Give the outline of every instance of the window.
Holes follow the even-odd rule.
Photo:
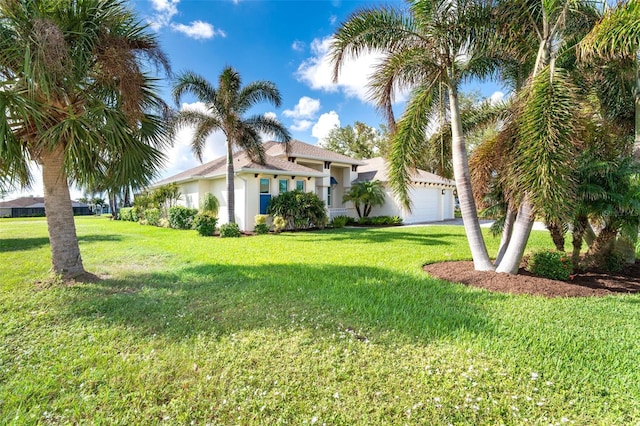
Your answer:
[[[286,179],[282,179],[280,180],[279,181],[279,193],[284,193],[288,191],[288,180]]]
[[[261,178],[260,181],[260,193],[263,194],[269,194],[270,192],[270,180],[267,178]]]
[[[296,183],[296,190],[305,191],[305,181],[303,180],[297,180]]]
[[[327,206],[329,206],[330,207],[332,203],[331,204],[332,194],[332,189],[331,187],[327,187]]]

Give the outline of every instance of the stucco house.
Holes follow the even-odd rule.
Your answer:
[[[370,165],[367,160],[359,160],[293,139],[286,149],[284,144],[271,141],[265,143],[266,161],[264,165],[254,162],[242,151],[234,154],[235,186],[235,219],[241,230],[253,230],[255,215],[264,214],[271,198],[283,192],[296,189],[314,193],[325,202],[329,219],[341,215],[358,217],[352,203],[342,204],[342,198],[355,180],[365,178],[364,173],[371,173],[379,163],[377,159]],[[151,189],[170,183],[177,183],[182,197],[178,201],[181,205],[198,208],[201,197],[208,191],[220,200],[219,223],[227,223],[226,157],[222,157],[154,183]],[[411,193],[418,197],[426,196],[430,202],[437,201],[438,215],[426,214],[422,206],[427,204],[420,199],[413,200],[416,208],[409,214],[404,214],[398,204],[393,201],[372,213],[376,215],[397,215],[403,217],[406,223],[453,218],[453,185],[446,180],[437,181],[430,173],[428,179],[421,174],[416,181],[418,187]],[[432,191],[446,191],[447,197],[435,199],[432,195]],[[373,177],[384,181],[386,170]],[[450,201],[450,207],[444,207],[445,201]],[[395,200],[389,192],[389,200]]]

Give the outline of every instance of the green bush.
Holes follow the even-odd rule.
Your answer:
[[[144,211],[144,218],[145,224],[155,226],[159,226],[160,219],[161,217],[161,213],[160,209],[156,208],[150,208],[145,210]]]
[[[306,229],[314,227],[323,228],[327,222],[327,218],[324,203],[318,196],[313,193],[297,190],[283,193],[271,199],[267,212],[272,215],[283,217],[286,221],[285,229]]]
[[[119,211],[119,216],[120,220],[135,222],[137,222],[139,219],[137,214],[135,208],[129,207],[124,207],[126,208],[121,208]]]
[[[263,235],[268,233],[269,231],[269,226],[265,223],[258,223],[260,224],[256,224],[254,228],[254,232],[259,235]]]
[[[403,219],[401,217],[397,216],[393,216],[391,219],[392,224],[397,225],[401,225],[403,223]]]
[[[538,276],[551,279],[564,281],[568,281],[573,271],[572,263],[570,258],[566,253],[557,251],[541,251],[530,254],[525,260],[525,269],[535,275]]]
[[[242,234],[237,223],[227,223],[220,226],[220,237],[225,238],[234,238],[241,237]]]
[[[372,218],[366,217],[362,217],[358,219],[357,222],[360,225],[371,225],[372,223]]]
[[[191,229],[193,220],[197,213],[197,209],[184,207],[185,206],[174,206],[169,209],[168,218],[171,228],[178,229]]]
[[[624,256],[620,251],[614,250],[606,255],[603,261],[603,265],[604,269],[608,272],[620,272],[624,268],[625,264]]]
[[[205,236],[213,236],[215,232],[218,219],[213,213],[209,212],[202,212],[195,215],[194,217],[192,226],[200,235]]]
[[[337,216],[335,217],[334,217],[331,223],[331,225],[335,228],[343,228],[347,223],[350,217],[346,216]]]

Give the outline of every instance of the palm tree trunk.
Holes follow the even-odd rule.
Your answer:
[[[477,210],[474,199],[469,171],[468,160],[464,138],[462,132],[462,126],[459,108],[457,88],[454,83],[450,85],[449,92],[451,119],[452,141],[452,157],[454,174],[464,226],[473,260],[475,269],[481,271],[493,270],[493,266],[489,258],[477,214]]]
[[[510,241],[513,232],[513,228],[516,217],[516,213],[513,209],[511,205],[509,205],[506,216],[499,248],[498,253],[496,257],[495,264],[499,264],[503,258]]]
[[[565,236],[561,225],[553,222],[545,224],[548,230],[555,246],[556,250],[564,252],[565,250],[564,246],[565,242]]]
[[[235,193],[234,176],[233,153],[232,144],[230,140],[227,140],[227,173],[226,178],[227,182],[227,200],[228,222],[231,223],[235,223]]]
[[[51,151],[45,150],[40,154],[40,161],[42,166],[45,210],[49,234],[52,257],[52,268],[53,272],[60,275],[65,279],[73,278],[85,273],[80,253],[77,237],[67,177],[64,168],[64,150],[63,146],[58,146]]]
[[[572,262],[574,269],[578,269],[580,258],[580,254],[582,247],[582,241],[586,232],[586,230],[589,226],[587,216],[579,216],[575,221],[573,227],[573,239],[572,243],[573,247],[572,258]]]
[[[588,268],[600,268],[604,266],[605,260],[612,250],[618,232],[616,228],[606,225],[600,232],[595,240],[588,250],[584,257],[583,264]]]
[[[517,274],[519,269],[522,258],[534,221],[534,211],[532,206],[526,196],[519,209],[514,226],[514,231],[503,258],[496,268],[496,272],[502,272],[512,274]]]

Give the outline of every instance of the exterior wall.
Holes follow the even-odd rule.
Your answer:
[[[0,218],[5,217],[11,217],[12,213],[12,209],[10,208],[8,208],[0,207]]]
[[[454,204],[453,190],[449,189],[444,190],[445,194],[443,196],[441,187],[423,187],[419,186],[410,188],[409,195],[412,201],[412,207],[411,212],[404,210],[399,202],[388,187],[385,188],[385,205],[374,207],[370,216],[400,216],[406,224],[434,221],[450,220],[454,218],[454,213],[453,202]]]
[[[178,189],[181,195],[181,196],[178,200],[178,204],[186,207],[193,208],[198,208],[199,206],[200,193],[199,192],[199,184],[198,180],[193,182],[184,183],[178,185]]]

